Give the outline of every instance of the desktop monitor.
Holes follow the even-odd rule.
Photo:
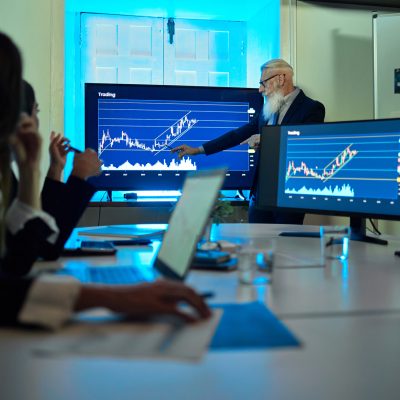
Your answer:
[[[374,218],[396,220],[400,219],[400,118],[380,120],[360,121],[269,127],[264,128],[261,137],[257,206],[263,209],[279,209],[283,211],[293,211],[344,216],[349,216],[354,234],[365,239],[365,218]]]
[[[91,180],[99,190],[166,190],[181,189],[186,172],[215,168],[228,168],[223,189],[247,189],[251,187],[254,167],[254,151],[244,144],[212,156],[198,155],[194,157],[184,157],[181,161],[170,150],[178,145],[185,144],[196,147],[227,132],[250,122],[257,114],[262,105],[262,98],[256,89],[243,88],[120,84],[104,84],[86,83],[85,88],[85,146],[95,148],[103,162],[103,174],[99,177]]]

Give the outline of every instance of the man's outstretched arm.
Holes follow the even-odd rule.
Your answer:
[[[177,152],[180,159],[185,156],[204,154],[209,155],[237,146],[249,138],[254,134],[258,133],[258,118],[253,118],[251,122],[228,132],[214,139],[204,143],[198,147],[192,147],[185,144],[176,147],[171,150],[172,154]]]

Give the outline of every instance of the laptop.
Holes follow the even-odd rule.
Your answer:
[[[161,245],[154,261],[152,270],[138,266],[122,266],[65,268],[56,272],[61,275],[72,275],[82,282],[91,283],[126,284],[152,280],[158,273],[167,278],[178,280],[184,280],[192,263],[197,247],[212,212],[225,178],[226,169],[215,169],[211,170],[199,171],[187,175],[183,187],[181,196],[170,218],[168,227],[163,237]],[[158,271],[155,275],[153,270]]]

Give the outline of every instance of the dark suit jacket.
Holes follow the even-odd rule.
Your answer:
[[[59,257],[63,249],[65,244],[82,215],[95,191],[94,187],[87,182],[74,176],[70,176],[65,184],[61,182],[46,178],[42,193],[42,206],[43,210],[52,215],[55,219],[60,232],[57,240],[55,244],[47,247],[46,253],[40,255],[46,259],[55,259]]]
[[[0,263],[0,271],[3,276],[23,276],[29,272],[34,262],[40,257],[48,260],[58,258],[63,250],[64,245],[81,216],[92,196],[94,191],[93,187],[85,181],[71,175],[66,184],[46,178],[42,192],[42,208],[55,218],[59,231],[59,235],[55,244],[51,244],[46,240],[52,232],[50,228],[39,218],[35,218],[27,222],[23,229],[13,236],[10,232],[6,232],[6,253]],[[17,184],[16,179],[13,183]]]
[[[306,96],[301,89],[300,92],[296,97],[282,121],[281,125],[285,125],[307,123],[319,123],[324,121],[325,111],[323,104]],[[238,145],[260,131],[261,127],[264,126],[264,122],[262,118],[262,113],[260,112],[257,117],[253,119],[250,123],[229,132],[215,139],[209,141],[203,144],[203,147],[206,155],[210,155],[220,151],[225,150]]]
[[[323,104],[308,97],[307,97],[301,89],[282,120],[281,125],[316,123],[320,123],[324,121],[325,111]],[[262,126],[265,124],[260,111],[258,118],[254,118],[250,123],[203,144],[203,147],[206,155],[210,155],[215,153],[238,145],[260,131]],[[252,192],[252,199],[249,210],[249,222],[262,223],[288,223],[301,224],[304,218],[304,214],[296,213],[285,213],[260,211],[255,209],[254,199],[256,195],[257,180],[258,174],[258,167],[257,165]]]
[[[14,235],[7,231],[6,240],[6,253],[0,261],[0,325],[13,325],[17,323],[17,318],[33,280],[18,277],[27,274],[39,256],[48,259],[57,258],[60,254],[66,241],[77,223],[93,194],[94,190],[91,185],[80,179],[71,176],[65,184],[46,178],[42,193],[42,208],[54,217],[60,230],[59,236],[55,244],[51,245],[47,242],[47,238],[52,232],[48,225],[39,218],[34,218],[26,223],[23,229]],[[14,176],[14,186],[11,196],[16,195],[16,186],[17,182]]]

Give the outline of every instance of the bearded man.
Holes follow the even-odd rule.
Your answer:
[[[264,125],[288,125],[297,124],[320,123],[324,121],[325,111],[323,104],[306,96],[303,91],[293,85],[293,68],[285,61],[281,59],[273,59],[261,65],[261,77],[259,83],[259,92],[264,98],[264,105],[257,118],[253,118],[251,122],[239,128],[226,133],[215,139],[209,141],[198,147],[192,147],[185,145],[178,146],[170,151],[178,153],[179,158],[189,155],[205,154],[210,155],[238,145],[247,141],[251,147],[257,147],[259,142],[259,133]],[[288,213],[260,210],[255,207],[257,192],[257,176],[263,172],[257,168],[251,194],[249,210],[249,222],[256,223],[302,224],[304,219],[304,213]]]

